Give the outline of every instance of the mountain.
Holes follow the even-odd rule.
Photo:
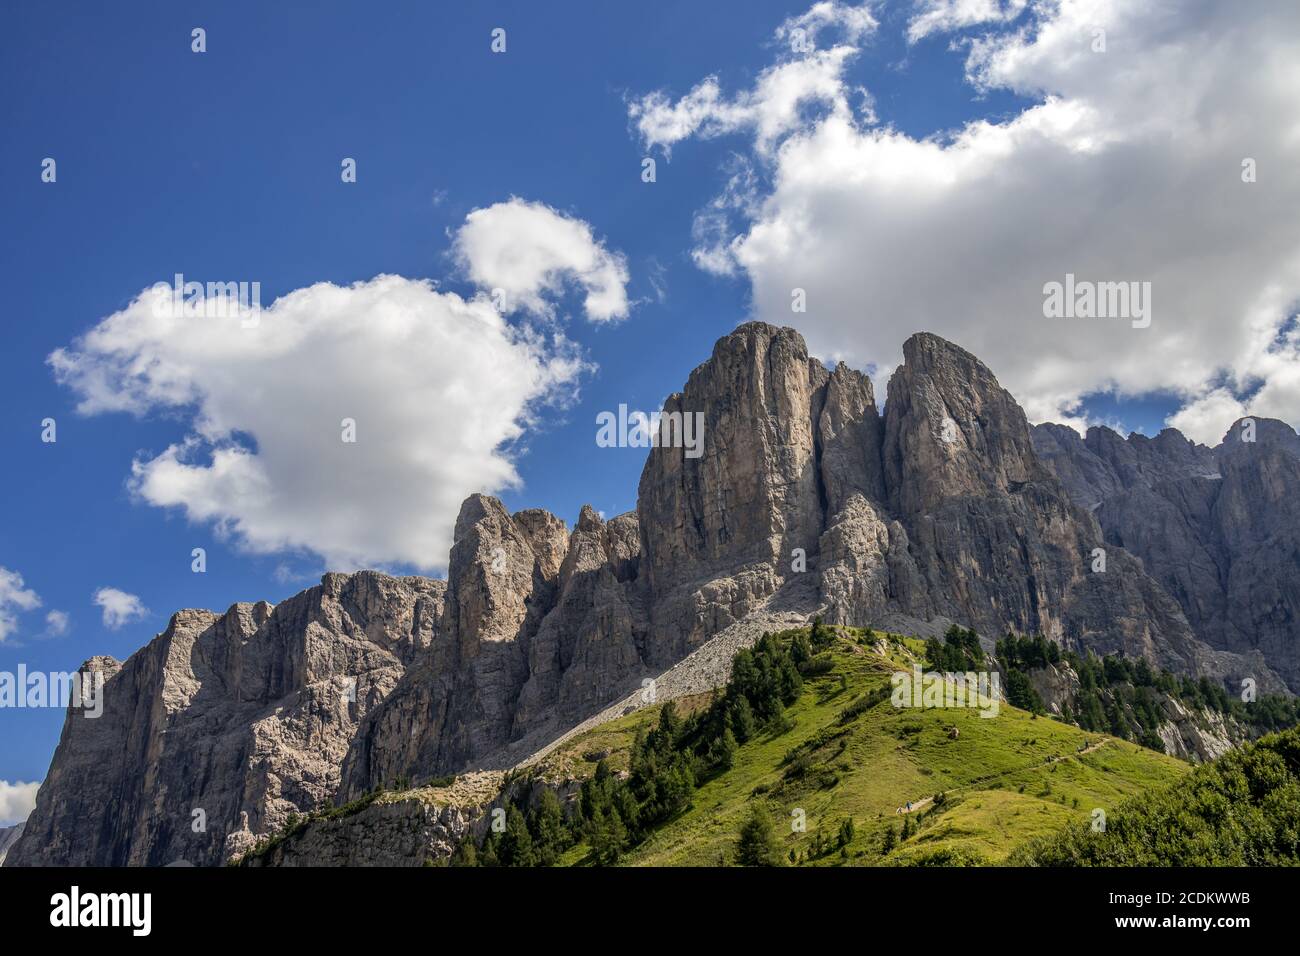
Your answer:
[[[675,667],[692,660],[702,690],[726,680],[732,653],[766,629],[812,619],[930,635],[957,621],[987,634],[1041,633],[1062,646],[1141,657],[1170,670],[1283,690],[1284,682],[1263,660],[1267,648],[1286,674],[1296,668],[1284,620],[1270,618],[1277,639],[1227,646],[1200,635],[1156,565],[1150,571],[1071,494],[1077,480],[1060,478],[1015,401],[973,355],[931,334],[910,337],[881,415],[868,376],[813,360],[796,331],[750,322],[722,339],[663,411],[703,415],[703,456],[669,441],[649,450],[634,512],[607,520],[585,507],[574,528],[540,509],[511,513],[495,498],[474,494],[460,508],[445,582],[368,573],[326,575],[321,584],[280,604],[237,604],[223,614],[182,610],[152,642],[123,663],[99,657],[85,665],[107,676],[105,714],[94,722],[72,710],[28,826],[7,864],[215,864],[237,854],[296,815],[336,802],[349,803],[385,784],[425,781],[473,769],[507,769],[642,688],[645,680],[671,682]],[[1279,509],[1295,475],[1281,464],[1254,479],[1274,482]],[[1108,554],[1104,573],[1091,570],[1098,547]],[[1278,557],[1277,546],[1260,543],[1261,561]]]
[[[427,645],[442,607],[443,582],[366,573],[325,576],[321,584],[277,605],[239,603],[220,615],[205,611],[178,611],[164,632],[122,664],[108,657],[93,658],[82,669],[104,673],[103,713],[96,719],[70,708],[59,745],[22,838],[5,862],[70,865],[165,865],[178,860],[214,863],[253,841],[253,835],[281,825],[289,813],[326,801],[338,787],[340,765],[362,716],[392,689],[421,644]]]
[[[1178,603],[1195,634],[1213,649],[1259,659],[1284,680],[1291,692],[1300,691],[1300,656],[1296,645],[1300,619],[1300,437],[1289,425],[1271,419],[1240,419],[1214,449],[1192,443],[1172,428],[1151,439],[1133,433],[1126,441],[1109,428],[1093,427],[1082,437],[1062,425],[1037,425],[1033,439],[1041,457],[1059,476],[1076,502],[1092,510],[1108,544],[1123,548],[1140,559],[1145,569]]]

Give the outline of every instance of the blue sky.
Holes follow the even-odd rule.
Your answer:
[[[0,669],[68,670],[98,652],[125,659],[182,607],[225,608],[237,600],[279,600],[315,582],[325,562],[307,549],[258,554],[179,511],[143,503],[127,486],[133,461],[157,455],[193,431],[185,408],[78,416],[76,390],[56,381],[46,358],[172,274],[260,280],[263,302],[321,281],[345,285],[386,273],[433,280],[468,297],[475,291],[451,255],[452,237],[471,211],[519,197],[589,224],[596,239],[625,258],[632,308],[622,322],[584,322],[574,289],[556,299],[554,321],[596,369],[581,377],[575,403],[542,411],[515,451],[521,487],[501,493],[509,508],[542,506],[572,522],[585,502],[611,515],[633,508],[644,450],[595,447],[594,415],[622,403],[653,410],[707,356],[715,340],[749,316],[770,314],[756,301],[757,272],[717,275],[692,262],[693,222],[726,185],[728,164],[756,153],[746,134],[707,136],[648,149],[629,120],[629,102],[658,89],[674,100],[712,74],[729,93],[748,88],[774,60],[774,29],[804,5],[756,0],[740,5],[663,1],[653,4],[567,3],[384,4],[136,3],[125,9],[90,3],[10,5],[0,17],[0,119],[7,148],[0,152],[0,278],[9,297],[0,362],[6,466],[0,473],[7,513],[0,525],[0,566],[19,573],[42,607],[18,613],[14,630],[0,645]],[[917,141],[980,119],[1003,121],[1041,99],[1032,89],[976,88],[967,80],[966,50],[940,34],[909,43],[905,35],[912,7],[876,6],[878,27],[846,70],[844,82],[870,90],[877,123]],[[35,781],[43,778],[64,717],[54,709],[1,711],[0,781]],[[1096,398],[1095,417],[1154,433],[1188,394],[1132,402]],[[137,594],[149,612],[118,630],[105,628],[91,595],[102,586]],[[863,306],[853,333],[864,340],[887,335],[886,355],[902,342]],[[67,634],[42,636],[50,608],[69,614]],[[357,159],[357,183],[340,182],[341,157]],[[208,573],[190,572],[193,547],[207,548]],[[657,157],[657,183],[641,183],[641,159]],[[40,443],[40,421],[58,421],[58,442]],[[42,158],[57,159],[57,183],[40,181]],[[488,49],[494,27],[507,29],[507,53]],[[206,29],[207,53],[191,53],[190,30]],[[907,324],[949,332],[917,314]],[[761,185],[776,171],[755,162]]]

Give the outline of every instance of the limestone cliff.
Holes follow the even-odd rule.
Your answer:
[[[1045,460],[1064,480],[1076,501],[1092,509],[1108,544],[1118,546],[1140,558],[1146,571],[1177,601],[1197,637],[1217,651],[1238,655],[1280,676],[1292,692],[1300,691],[1300,653],[1297,649],[1300,591],[1300,436],[1282,421],[1262,419],[1235,422],[1216,449],[1193,444],[1172,428],[1151,439],[1135,434],[1124,440],[1107,428],[1091,428],[1084,438],[1063,426],[1043,425],[1035,429],[1034,440]]]

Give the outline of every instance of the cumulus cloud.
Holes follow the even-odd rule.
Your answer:
[[[473,492],[499,493],[521,484],[515,465],[521,442],[546,409],[572,401],[580,377],[591,368],[555,323],[509,322],[485,291],[503,287],[509,304],[540,313],[565,280],[584,287],[588,316],[600,322],[627,313],[623,259],[596,244],[589,227],[540,205],[513,200],[471,213],[454,244],[470,278],[486,290],[471,298],[440,290],[430,281],[383,275],[345,287],[323,283],[289,292],[254,315],[233,308],[221,317],[177,315],[166,290],[151,288],[48,359],[56,378],[77,393],[80,413],[179,414],[189,425],[181,440],[134,461],[128,487],[144,503],[177,510],[252,553],[304,552],[339,570],[402,563],[433,572],[445,568],[459,506]]]
[[[847,116],[850,111],[848,97],[840,82],[846,60],[857,51],[842,45],[768,68],[761,73],[754,89],[729,97],[724,95],[717,77],[708,77],[675,102],[660,90],[633,101],[628,109],[645,146],[667,148],[689,137],[711,138],[744,129],[755,129],[759,151],[767,152],[775,141],[799,125],[807,107],[822,106],[834,115]]]
[[[1005,23],[1016,19],[1027,8],[1028,0],[916,0],[916,11],[909,21],[907,34],[909,42],[916,42],[932,33],[946,32],[982,24]]]
[[[623,256],[609,251],[596,240],[588,223],[564,215],[542,203],[513,199],[471,212],[455,237],[454,253],[470,280],[484,289],[501,289],[505,294],[505,311],[512,312],[519,307],[539,315],[551,315],[549,300],[560,292],[566,282],[575,283],[585,291],[584,310],[589,321],[604,322],[627,317],[629,309],[626,287],[629,277]]]
[[[847,62],[858,53],[857,44],[878,27],[866,4],[858,7],[820,1],[803,14],[785,20],[775,32],[781,53],[778,62],[760,73],[752,90],[741,91],[729,97],[724,94],[717,76],[707,77],[675,102],[665,91],[654,91],[629,101],[629,114],[645,147],[658,147],[669,153],[673,145],[691,137],[710,138],[742,130],[753,130],[759,151],[763,152],[804,122],[809,112],[826,113],[846,120],[852,118],[851,93],[841,80]],[[816,49],[815,39],[828,29],[834,31],[841,42],[826,49]]]
[[[33,809],[40,784],[36,782],[25,783],[0,780],[0,826],[13,825],[25,821]]]
[[[35,591],[27,588],[21,574],[0,566],[0,643],[4,643],[17,629],[19,613],[33,610],[41,605],[41,600]]]
[[[138,596],[110,587],[101,587],[93,594],[93,603],[101,608],[103,625],[110,630],[117,630],[130,622],[144,617],[149,613]]]
[[[815,47],[816,41],[820,33],[827,28],[836,28],[848,43],[858,43],[878,28],[878,22],[872,13],[868,4],[854,6],[826,0],[814,4],[804,13],[786,19],[776,30],[777,41],[795,42],[798,31],[802,31],[802,38]]]
[[[899,362],[901,341],[920,328],[943,334],[985,359],[1036,420],[1077,418],[1081,397],[1103,390],[1123,396],[1160,390],[1181,396],[1184,408],[1175,417],[1197,441],[1217,441],[1231,422],[1211,420],[1243,411],[1300,422],[1300,342],[1291,322],[1300,296],[1300,233],[1293,220],[1300,198],[1300,5],[1284,0],[1252,4],[1251,15],[1210,0],[1174,4],[1129,0],[1047,0],[1021,12],[1012,4],[920,3],[908,29],[925,33],[979,23],[979,36],[956,36],[972,91],[1010,90],[1032,101],[1020,111],[919,139],[836,108],[765,129],[758,110],[735,122],[711,127],[702,119],[718,100],[707,94],[689,94],[659,135],[675,140],[725,131],[747,133],[764,183],[749,203],[727,206],[737,227],[720,234],[717,208],[697,239],[696,261],[717,272],[741,272],[751,284],[753,317],[801,328],[815,353],[888,372]],[[1146,329],[1118,319],[1046,319],[1044,286],[1069,274],[1088,282],[1151,282],[1153,322]],[[852,85],[842,55],[818,86],[823,102],[845,103]],[[807,314],[790,313],[794,288],[806,290]],[[729,102],[745,103],[762,96],[760,84]],[[643,120],[645,99],[631,105],[632,118]],[[1247,159],[1258,181],[1242,179]],[[1025,22],[998,23],[1022,12]]]

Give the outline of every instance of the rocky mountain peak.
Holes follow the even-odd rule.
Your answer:
[[[1258,417],[1240,418],[1227,430],[1217,451],[1220,458],[1229,457],[1244,451],[1249,451],[1252,443],[1259,447],[1277,448],[1294,456],[1300,458],[1300,434],[1286,422],[1277,419]],[[1253,430],[1253,442],[1246,440]]]
[[[578,521],[575,530],[582,532],[597,532],[603,529],[605,522],[598,512],[590,504],[585,504],[581,507]]]
[[[757,600],[774,592],[793,548],[815,551],[823,522],[823,498],[816,452],[814,401],[826,370],[810,362],[803,339],[795,330],[754,322],[742,325],[715,345],[711,358],[692,372],[684,389],[667,401],[664,413],[697,415],[703,424],[703,455],[692,459],[683,448],[661,447],[651,449],[640,480],[638,506],[642,545],[641,573],[655,598],[656,627],[671,656],[678,656]],[[740,575],[744,581],[725,603],[700,596],[700,583]]]
[[[1300,619],[1300,567],[1294,557],[1300,547],[1300,439],[1288,424],[1272,419],[1257,418],[1237,421],[1214,449],[1189,441],[1176,429],[1166,429],[1153,439],[1135,433],[1124,439],[1111,429],[1093,428],[1082,442],[1055,426],[1037,426],[1033,432],[1036,448],[1079,504],[1091,510],[1108,546],[1120,547],[1141,559],[1143,567],[1177,603],[1195,634],[1221,661],[1208,663],[1206,669],[1222,669],[1222,660],[1234,654],[1239,672],[1279,690],[1300,688],[1300,669],[1293,622]]]
[[[904,513],[923,512],[950,497],[983,493],[991,488],[1003,493],[1048,476],[1034,453],[1025,413],[984,364],[965,350],[931,333],[916,333],[904,345],[904,361],[889,380],[885,417],[884,468],[891,506]]]
[[[547,582],[553,582],[558,574],[568,548],[569,530],[563,520],[543,509],[524,509],[513,514],[514,522],[529,544],[535,556],[540,574]]]

